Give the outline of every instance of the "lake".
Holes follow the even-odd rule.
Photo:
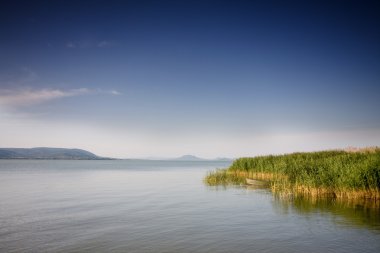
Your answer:
[[[203,184],[202,179],[210,169],[228,167],[228,162],[210,162],[156,161],[131,160],[73,161],[23,160],[0,160],[0,252],[7,252],[380,252],[380,211],[370,205],[322,200],[317,201],[299,198],[283,198],[275,196],[266,189],[249,189],[245,187],[209,187]]]

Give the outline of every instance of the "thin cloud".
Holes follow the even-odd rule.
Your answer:
[[[66,47],[71,49],[80,48],[89,48],[93,47],[93,43],[92,43],[88,41],[69,41],[66,43]]]
[[[111,90],[107,92],[110,94],[115,95],[122,95],[122,93],[118,91],[115,90]]]
[[[25,89],[11,90],[0,90],[0,105],[4,106],[13,107],[18,107],[31,105],[45,103],[49,101],[67,97],[84,96],[82,95],[99,94],[120,95],[123,94],[115,90],[108,90],[106,91],[99,89],[94,90],[94,89],[83,88],[66,90],[58,89],[53,89],[49,88],[45,89],[38,89],[23,88]]]
[[[75,48],[78,46],[73,42],[67,42],[66,45],[67,48]]]
[[[70,97],[83,95],[91,93],[90,89],[84,88],[67,90],[53,89],[42,89],[36,90],[30,89],[24,88],[26,89],[10,90],[0,90],[0,105],[2,105],[14,107],[30,105],[43,103],[52,100],[66,97]]]
[[[117,44],[115,42],[111,41],[103,40],[105,41],[101,41],[97,43],[97,47],[102,48],[106,48],[113,47]]]
[[[94,90],[94,93],[101,94],[115,95],[119,96],[117,95],[122,95],[122,93],[118,91],[113,89],[111,90],[105,90],[101,89],[97,88],[99,89]]]
[[[90,88],[68,89],[66,90],[62,89],[46,88],[42,89],[38,89],[28,88],[23,87],[16,89],[0,89],[0,106],[4,107],[8,107],[15,108],[25,106],[38,104],[45,103],[49,101],[63,98],[67,97],[71,97],[89,95],[94,94],[92,95],[100,94],[116,96],[122,95],[122,93],[116,90],[88,89]]]

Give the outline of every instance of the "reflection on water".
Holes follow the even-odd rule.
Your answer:
[[[331,216],[333,221],[341,225],[362,227],[380,231],[380,212],[379,203],[363,199],[356,199],[351,200],[345,199],[321,198],[313,198],[305,196],[287,196],[275,195],[274,207],[278,212],[287,213],[291,210],[303,215],[309,216],[317,213],[329,215]]]
[[[331,221],[338,225],[351,227],[352,226],[365,228],[380,232],[380,204],[371,200],[365,199],[352,199],[320,198],[322,197],[317,198],[303,195],[273,194],[273,201],[272,202],[274,210],[281,215],[288,215],[294,212],[303,216],[309,217],[318,214],[329,216]],[[215,186],[209,187],[210,190],[223,191],[234,189],[240,189],[255,192],[265,192],[269,193],[271,190],[265,187],[245,185],[237,186],[219,185]]]

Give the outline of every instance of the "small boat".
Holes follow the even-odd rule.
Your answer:
[[[257,186],[268,186],[268,182],[267,181],[259,180],[252,179],[246,178],[246,182],[248,185]]]

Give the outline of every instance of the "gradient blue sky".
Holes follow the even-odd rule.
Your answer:
[[[39,146],[84,148],[99,155],[124,158],[131,157],[172,157],[190,153],[204,157],[232,157],[359,146],[380,145],[380,1],[163,1],[1,1],[0,9],[0,147],[32,147]]]

